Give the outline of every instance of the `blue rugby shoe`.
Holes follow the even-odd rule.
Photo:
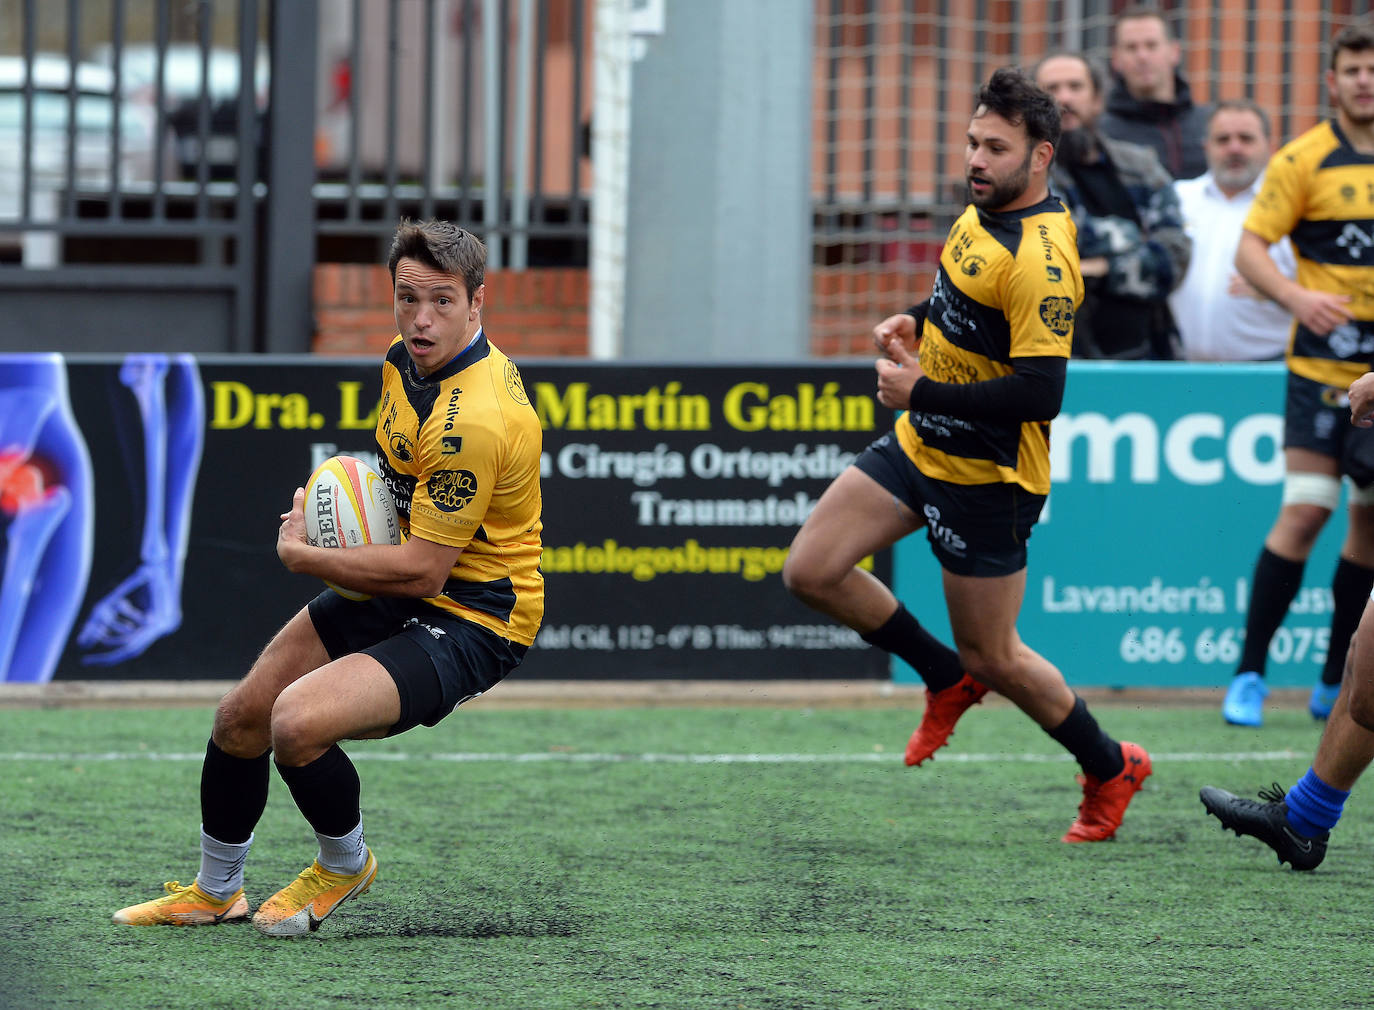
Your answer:
[[[1340,684],[1329,685],[1319,681],[1313,688],[1309,701],[1309,711],[1315,720],[1326,721],[1329,717],[1339,694]]]
[[[1270,690],[1258,672],[1241,672],[1234,677],[1225,697],[1222,708],[1223,719],[1229,724],[1250,727],[1260,727],[1262,723],[1262,711],[1263,703]]]

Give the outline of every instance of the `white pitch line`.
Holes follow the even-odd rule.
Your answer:
[[[635,754],[556,752],[509,753],[497,752],[451,752],[421,753],[357,751],[349,755],[353,760],[393,762],[514,763],[770,764],[886,763],[901,760],[901,752],[877,752],[826,754],[802,753],[710,754],[639,753]],[[132,752],[108,751],[84,753],[36,752],[0,752],[0,762],[43,762],[88,763],[131,761],[198,762],[204,760],[204,752]],[[1309,758],[1310,754],[1289,750],[1244,752],[1187,752],[1151,754],[1152,762],[1253,762]],[[934,760],[939,764],[1055,763],[1072,761],[1070,754],[1027,754],[959,753],[940,753]]]

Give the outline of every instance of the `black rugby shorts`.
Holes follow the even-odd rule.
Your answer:
[[[1305,449],[1338,459],[1343,457],[1345,444],[1354,432],[1363,432],[1351,426],[1348,395],[1345,389],[1325,384],[1296,374],[1290,371],[1287,375],[1284,430],[1284,447]],[[1344,466],[1341,472],[1348,472]]]
[[[1047,498],[1013,484],[960,485],[931,478],[922,473],[904,452],[895,434],[889,432],[872,443],[853,463],[924,520],[927,538],[941,567],[960,576],[993,577],[1013,574],[1027,567],[1026,542]]]
[[[309,603],[308,612],[331,660],[357,652],[375,658],[391,675],[401,699],[401,718],[387,733],[394,736],[418,725],[434,726],[458,705],[485,692],[517,667],[527,653],[527,647],[504,639],[485,628],[452,615],[418,599],[376,598],[353,602],[327,589]]]

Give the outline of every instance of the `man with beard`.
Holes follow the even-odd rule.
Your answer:
[[[1026,585],[1027,540],[1050,491],[1048,428],[1060,409],[1081,289],[1073,221],[1048,189],[1048,174],[1060,134],[1056,104],[1021,72],[1004,67],[981,89],[967,134],[965,168],[971,203],[955,222],[944,246],[929,301],[876,326],[878,399],[886,407],[909,410],[830,485],[796,536],[783,571],[784,585],[805,603],[857,630],[867,642],[904,658],[927,681],[926,712],[906,748],[905,763],[918,766],[946,743],[958,718],[992,688],[1011,700],[1075,757],[1083,771],[1083,800],[1064,842],[1099,842],[1114,836],[1132,798],[1151,771],[1149,755],[1137,744],[1118,742],[1103,731],[1056,667],[1021,642],[1015,627]],[[944,596],[957,653],[936,640],[859,561],[923,527],[942,569]]]
[[[1325,84],[1337,114],[1288,143],[1269,162],[1263,184],[1246,219],[1236,256],[1236,267],[1246,281],[1287,310],[1296,321],[1288,352],[1284,447],[1286,475],[1278,517],[1266,537],[1252,577],[1244,648],[1222,708],[1226,723],[1259,727],[1267,688],[1264,679],[1268,646],[1297,592],[1315,540],[1341,501],[1341,476],[1351,477],[1347,531],[1332,583],[1333,606],[1326,662],[1308,705],[1314,718],[1327,719],[1338,694],[1346,650],[1374,581],[1374,468],[1371,437],[1346,425],[1347,389],[1374,364],[1374,105],[1374,27],[1360,25],[1343,29],[1335,38]],[[1288,234],[1298,257],[1296,281],[1283,276],[1268,255],[1270,244]]]
[[[1035,82],[1059,103],[1064,133],[1050,178],[1052,191],[1070,210],[1078,230],[1078,249],[1087,292],[1075,326],[1074,355],[1079,357],[1130,359],[1174,359],[1176,333],[1166,298],[1186,273],[1190,251],[1172,181],[1151,148],[1103,137],[1096,127],[1103,108],[1100,72],[1084,57],[1075,53],[1055,53],[1043,59],[1035,69]]]
[[[1152,147],[1168,172],[1176,179],[1195,179],[1207,166],[1204,156],[1204,140],[1209,110],[1193,103],[1189,86],[1178,71],[1182,52],[1162,11],[1150,6],[1131,6],[1119,13],[1114,21],[1111,59],[1115,83],[1108,95],[1100,126],[1102,132],[1110,137]]]
[[[1235,272],[1234,261],[1244,221],[1262,181],[1263,171],[1271,152],[1269,118],[1257,104],[1245,98],[1218,102],[1207,123],[1206,153],[1209,171],[1198,178],[1174,182],[1192,248],[1189,267],[1181,285],[1168,298],[1180,335],[1183,358],[1198,361],[1239,361],[1276,360],[1283,355],[1292,327],[1292,319],[1284,309],[1258,292]],[[1297,269],[1287,236],[1270,246],[1269,254],[1285,277],[1294,278]]]

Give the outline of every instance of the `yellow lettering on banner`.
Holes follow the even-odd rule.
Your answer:
[[[339,428],[346,430],[372,430],[376,427],[380,404],[375,405],[369,414],[360,418],[358,414],[360,405],[359,393],[363,385],[360,381],[338,382],[340,395]]]
[[[710,429],[710,400],[702,394],[680,395],[681,384],[673,381],[662,388],[655,386],[639,394],[590,394],[589,384],[585,382],[569,383],[561,392],[555,383],[535,382],[535,411],[544,429],[630,431],[642,428],[655,431],[701,431]]]
[[[230,381],[216,381],[212,383],[213,395],[213,407],[210,427],[216,429],[226,429],[242,427],[251,418],[253,409],[253,393],[245,383]]]
[[[304,394],[254,393],[245,383],[230,381],[217,381],[212,384],[213,392],[213,409],[210,427],[217,429],[241,428],[250,423],[256,429],[271,429],[275,425],[284,429],[320,429],[325,421],[323,415],[311,412],[308,399]]]
[[[724,398],[723,413],[728,424],[740,431],[872,431],[874,424],[873,399],[868,396],[838,396],[839,386],[837,382],[826,382],[818,394],[815,384],[798,382],[794,395],[774,394],[765,383],[743,382],[730,387]]]
[[[587,383],[569,383],[560,398],[558,387],[550,382],[534,382],[536,412],[542,427],[548,429],[584,430],[586,426],[585,415]]]
[[[756,582],[780,572],[788,553],[788,548],[779,547],[703,545],[693,538],[675,546],[627,546],[609,538],[597,545],[580,541],[570,546],[545,546],[540,564],[545,573],[604,573],[626,575],[639,582],[648,582],[660,575],[700,574],[719,574],[736,575],[749,582]],[[870,555],[859,562],[859,567],[871,571],[875,562]]]
[[[738,430],[747,431],[757,431],[766,426],[766,409],[760,406],[744,407],[743,403],[746,397],[752,400],[765,400],[768,396],[769,388],[766,384],[756,383],[739,383],[729,389],[726,394],[723,405],[723,414],[727,423]]]
[[[280,396],[280,413],[278,419],[278,426],[284,429],[322,428],[323,417],[311,413],[307,396],[297,393]],[[271,427],[271,419],[269,415],[261,427]]]

